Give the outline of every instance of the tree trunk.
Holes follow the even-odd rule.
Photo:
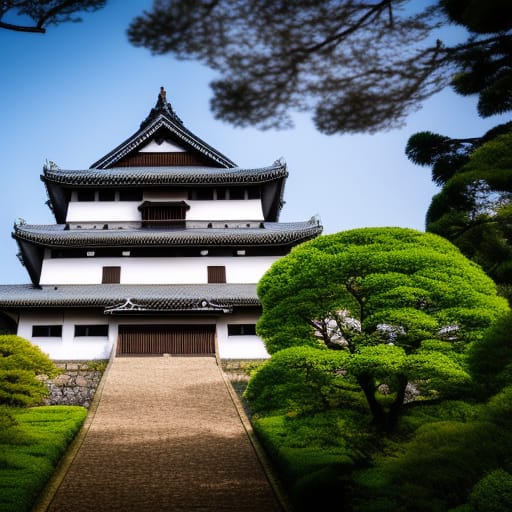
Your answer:
[[[357,380],[362,389],[364,393],[373,418],[373,423],[379,427],[383,427],[386,422],[385,419],[386,415],[384,410],[381,404],[377,400],[375,396],[376,389],[373,378],[371,375],[364,374],[357,377]]]
[[[388,423],[387,428],[388,430],[392,430],[396,425],[402,410],[404,402],[406,389],[408,382],[408,378],[404,375],[399,375],[397,378],[398,381],[397,386],[397,391],[396,396],[394,401],[391,405],[389,409],[387,423]]]

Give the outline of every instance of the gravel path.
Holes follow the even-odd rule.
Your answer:
[[[85,437],[56,492],[45,510],[56,512],[105,511],[142,512],[146,511],[199,512],[208,511],[277,512],[282,510],[245,429],[214,357],[128,357],[114,359],[105,375],[101,396]]]

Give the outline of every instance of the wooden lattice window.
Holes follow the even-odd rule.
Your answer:
[[[226,283],[226,271],[225,266],[208,266],[208,283]]]
[[[183,201],[157,202],[146,201],[139,206],[142,218],[142,224],[148,226],[162,225],[185,226],[186,212],[190,208],[188,204]]]
[[[102,284],[107,284],[120,283],[121,266],[104,266],[102,270],[103,270],[102,275]]]

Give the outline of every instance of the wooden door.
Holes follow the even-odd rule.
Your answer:
[[[215,325],[163,325],[153,324],[151,325],[119,325],[117,355],[159,355],[167,353],[174,355],[215,355]]]

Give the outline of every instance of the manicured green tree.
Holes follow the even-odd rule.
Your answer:
[[[343,369],[356,380],[365,396],[375,424],[384,429],[392,429],[402,409],[408,383],[413,382],[422,390],[422,400],[456,391],[470,380],[461,363],[461,356],[467,345],[481,337],[484,330],[508,310],[507,301],[497,295],[495,283],[477,265],[462,255],[454,245],[439,236],[405,228],[362,228],[319,237],[295,248],[286,256],[275,262],[260,281],[257,291],[264,310],[256,328],[271,355],[287,347],[308,346],[344,351]],[[382,399],[379,393],[384,383],[390,392]]]
[[[21,337],[13,335],[0,335],[0,405],[17,406],[25,406],[37,403],[49,393],[45,384],[37,379],[37,375],[44,374],[49,377],[56,376],[59,372],[53,362],[40,349]]]

